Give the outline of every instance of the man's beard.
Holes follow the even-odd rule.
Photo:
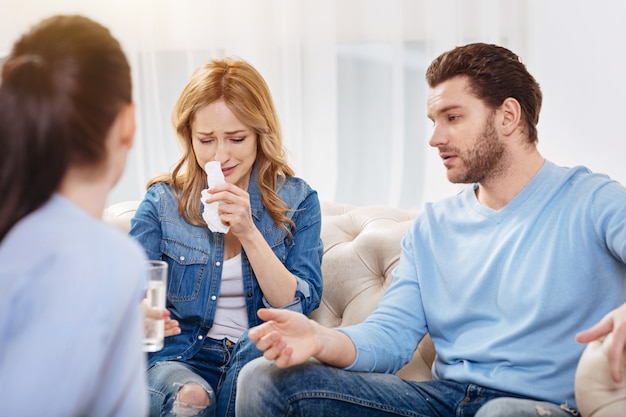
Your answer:
[[[486,179],[496,176],[504,170],[504,161],[503,156],[506,152],[506,148],[502,143],[498,141],[498,136],[494,126],[494,115],[491,115],[486,122],[482,131],[477,137],[473,148],[467,150],[463,153],[457,153],[464,164],[456,171],[447,170],[448,178],[452,183],[477,183],[482,182]]]

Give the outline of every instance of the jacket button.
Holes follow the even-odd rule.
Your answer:
[[[248,292],[247,295],[247,296],[251,298],[252,296],[253,298],[253,293],[252,292]]]
[[[216,296],[214,294],[212,297],[211,295],[211,300],[215,301],[216,300]]]
[[[180,261],[184,261],[185,259],[185,257],[184,256],[180,256],[179,259]]]
[[[215,265],[219,267],[221,264],[218,260],[215,264]]]

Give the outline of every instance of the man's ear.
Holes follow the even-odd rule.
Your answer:
[[[511,97],[505,99],[499,109],[501,113],[501,121],[500,128],[503,135],[508,136],[512,134],[519,127],[521,120],[522,113],[520,103],[515,99]]]
[[[130,149],[133,145],[134,141],[134,137],[136,129],[135,110],[135,103],[130,103],[123,106],[118,116],[120,124],[120,144]]]

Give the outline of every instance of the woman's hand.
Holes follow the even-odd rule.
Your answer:
[[[180,334],[181,332],[178,321],[170,318],[170,314],[169,310],[165,309],[153,308],[149,307],[147,300],[148,299],[144,299],[141,304],[142,310],[144,314],[144,330],[146,334],[149,327],[149,320],[164,320],[164,337]]]
[[[207,197],[203,202],[207,204],[219,202],[218,209],[218,213],[223,224],[229,226],[234,235],[238,236],[255,231],[256,229],[252,219],[249,194],[244,190],[233,184],[223,183],[211,187],[208,191]]]

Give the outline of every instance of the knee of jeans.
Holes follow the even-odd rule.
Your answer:
[[[509,398],[495,398],[485,403],[478,411],[474,417],[492,417],[496,416],[505,415],[507,414],[501,414],[505,411],[512,408],[515,409],[514,405],[510,403],[516,400]]]
[[[237,378],[237,392],[245,392],[246,396],[239,396],[242,400],[247,399],[255,402],[259,399],[252,399],[263,394],[263,393],[268,392],[271,385],[271,372],[270,370],[273,366],[271,362],[262,357],[248,362],[242,369]]]
[[[204,412],[206,408],[212,405],[213,401],[213,395],[200,385],[193,383],[183,384],[179,389],[171,411],[173,415],[181,417],[190,417],[200,415]]]
[[[276,401],[281,401],[277,392],[281,389],[276,386],[272,377],[276,368],[273,363],[262,357],[248,362],[242,369],[237,379],[237,395],[235,399],[235,415],[239,417],[257,417],[261,415],[273,415],[268,413],[268,408],[270,404]]]
[[[553,417],[563,415],[569,415],[568,410],[549,403],[538,401],[505,397],[493,399],[485,403],[478,411],[474,417],[489,417],[512,416],[518,416],[522,417],[526,416],[537,417]]]

